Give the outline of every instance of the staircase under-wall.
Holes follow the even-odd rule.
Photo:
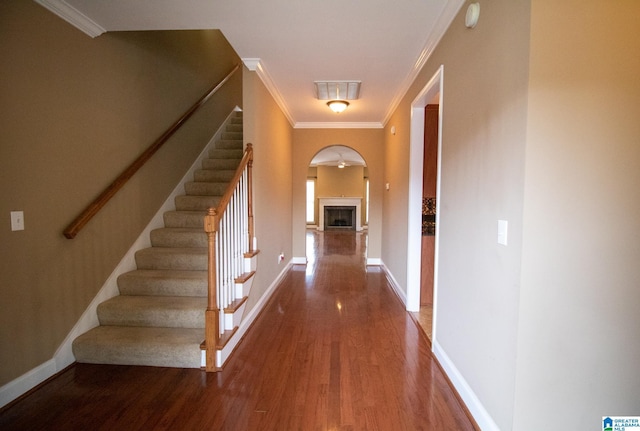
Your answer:
[[[97,309],[99,325],[75,339],[73,343],[73,352],[78,362],[89,363],[197,368],[202,366],[201,344],[204,339],[204,314],[207,307],[207,237],[203,227],[204,216],[208,208],[217,206],[243,156],[243,133],[242,112],[235,112],[199,169],[195,172],[193,180],[185,184],[185,194],[175,198],[175,210],[164,213],[164,227],[152,231],[150,235],[151,247],[139,250],[135,254],[137,269],[121,275],[118,279],[119,295],[100,304]],[[248,295],[248,290],[239,288],[243,295]]]

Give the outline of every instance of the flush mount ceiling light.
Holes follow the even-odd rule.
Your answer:
[[[344,111],[349,105],[349,103],[345,100],[332,100],[328,102],[327,103],[327,104],[331,110],[335,112],[336,113],[340,113]]]
[[[333,111],[337,113],[343,112],[349,105],[348,100],[356,100],[359,96],[361,81],[315,81],[314,84],[316,93],[316,97],[320,100],[328,100],[327,105]]]

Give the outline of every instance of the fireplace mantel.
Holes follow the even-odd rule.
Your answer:
[[[361,207],[362,197],[319,197],[319,216],[318,231],[324,231],[324,220],[325,206],[352,206],[356,207],[356,231],[362,231],[361,218]]]

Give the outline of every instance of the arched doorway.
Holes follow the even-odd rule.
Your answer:
[[[367,165],[363,157],[356,151],[350,147],[342,145],[333,145],[324,148],[315,154],[308,166],[306,189],[306,221],[307,229],[321,232],[328,231],[337,231],[361,233],[368,228],[369,208],[369,177]]]

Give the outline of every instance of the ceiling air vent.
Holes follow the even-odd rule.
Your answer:
[[[355,100],[359,98],[361,81],[315,81],[314,84],[316,93],[316,97],[320,100]]]

